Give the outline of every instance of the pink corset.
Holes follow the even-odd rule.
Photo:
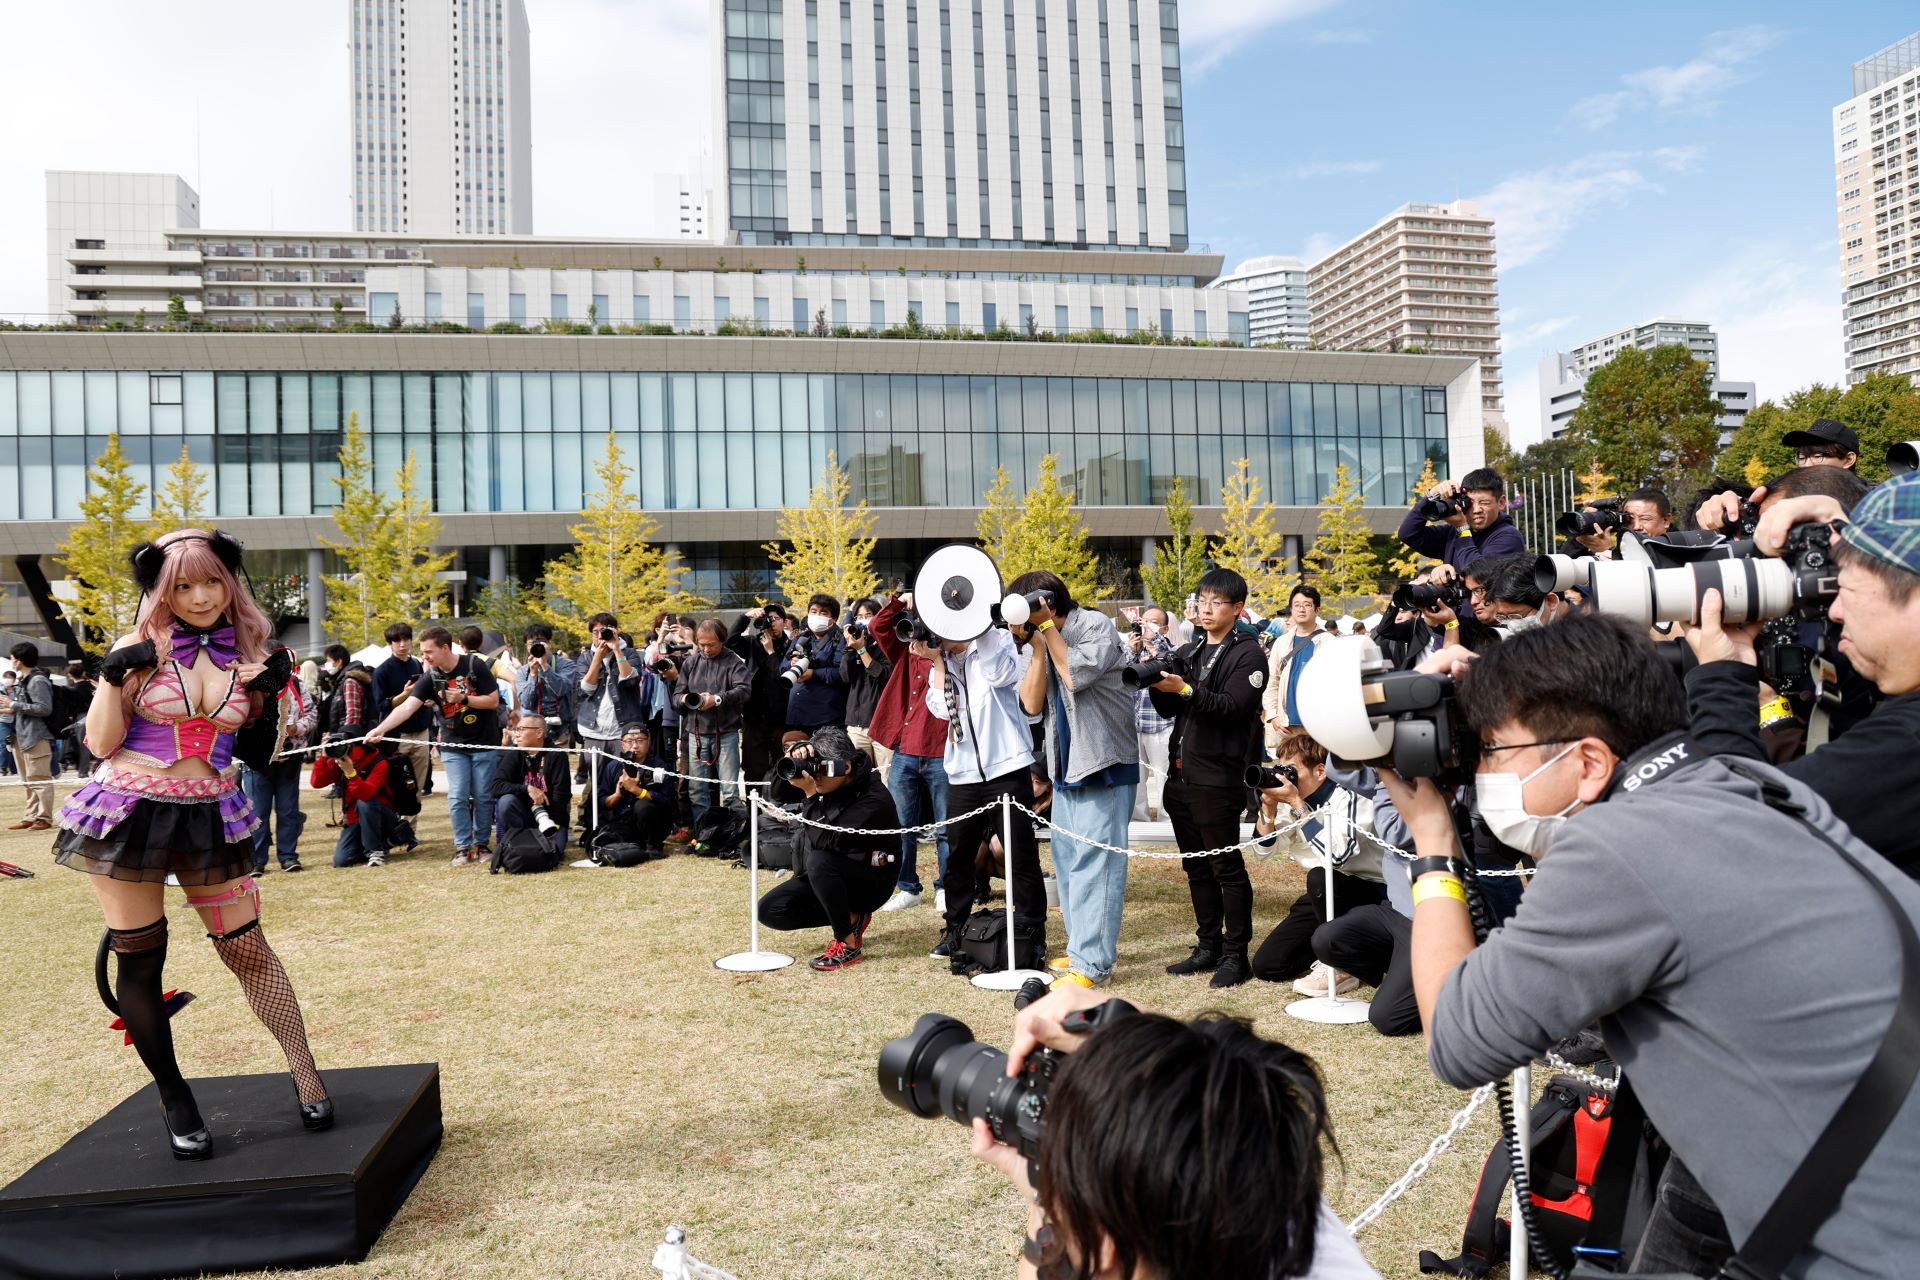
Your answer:
[[[125,756],[157,768],[167,768],[185,758],[200,758],[216,770],[224,770],[232,761],[235,732],[244,724],[249,710],[248,695],[230,676],[226,699],[211,716],[203,715],[188,701],[177,664],[169,663],[149,678],[136,697],[133,715],[115,757]]]

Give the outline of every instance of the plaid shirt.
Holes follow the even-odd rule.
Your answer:
[[[1152,706],[1149,689],[1143,688],[1136,692],[1136,731],[1143,735],[1159,734],[1169,732],[1173,724],[1173,720],[1158,714]],[[1174,647],[1164,634],[1146,639],[1140,658],[1147,660],[1163,660],[1173,654]]]

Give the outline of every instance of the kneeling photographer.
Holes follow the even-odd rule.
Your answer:
[[[834,972],[862,961],[864,934],[875,911],[892,896],[897,872],[899,823],[895,804],[880,775],[841,726],[826,726],[788,748],[779,766],[806,797],[797,826],[801,851],[795,874],[762,896],[758,908],[759,922],[773,930],[793,930],[830,927],[834,938],[809,964],[816,972]],[[809,822],[850,830],[826,830]]]
[[[566,846],[571,803],[571,766],[566,752],[542,749],[547,743],[547,723],[543,716],[521,712],[511,730],[512,744],[517,750],[502,751],[491,781],[497,842],[495,861],[508,854],[514,832],[535,831],[554,856]]]
[[[673,827],[677,805],[676,780],[667,773],[668,765],[655,754],[651,729],[643,720],[624,725],[620,756],[602,761],[597,780],[599,800],[599,827],[590,838],[591,846],[597,849],[612,844],[631,844],[648,856],[663,856],[662,847]]]
[[[923,1015],[913,1033],[884,1047],[879,1080],[888,1098],[918,1117],[941,1114],[941,1081],[958,1085],[949,1117],[972,1126],[974,1156],[1006,1175],[1027,1207],[1026,1240],[1018,1275],[1049,1280],[1223,1280],[1228,1277],[1299,1277],[1308,1280],[1379,1280],[1321,1194],[1326,1151],[1335,1150],[1319,1071],[1306,1055],[1255,1034],[1246,1022],[1214,1014],[1183,1022],[1077,987],[1060,989],[1017,1014],[1012,1050],[1004,1055],[977,1042],[964,1024],[937,1014]]]
[[[1461,1088],[1498,1080],[1594,1020],[1674,1154],[1634,1270],[1715,1269],[1721,1259],[1688,1253],[1673,1205],[1717,1204],[1751,1274],[1820,1277],[1904,1275],[1920,1239],[1909,1198],[1920,1173],[1920,1109],[1906,1105],[1916,1056],[1903,1038],[1881,1045],[1891,1025],[1905,1038],[1920,1015],[1914,974],[1920,973],[1920,889],[1845,828],[1809,788],[1762,763],[1706,757],[1687,736],[1681,685],[1647,638],[1614,618],[1580,616],[1512,638],[1464,666],[1456,688],[1458,716],[1479,741],[1474,779],[1480,812],[1499,837],[1538,858],[1538,868],[1515,914],[1479,943],[1448,797],[1434,779],[1381,775],[1414,836],[1413,980],[1435,1075]],[[1421,730],[1430,710],[1394,731]]]
[[[1754,537],[1762,551],[1778,554],[1793,528],[1813,522],[1836,522],[1828,550],[1839,569],[1827,618],[1841,628],[1836,652],[1882,695],[1877,706],[1840,736],[1782,767],[1782,772],[1812,788],[1855,833],[1910,876],[1920,877],[1920,823],[1914,822],[1906,800],[1920,780],[1920,631],[1920,474],[1896,477],[1868,493],[1848,515],[1840,501],[1824,496],[1778,499],[1763,514]],[[1702,605],[1702,621],[1687,637],[1701,663],[1686,678],[1695,736],[1705,751],[1765,758],[1757,724],[1784,713],[1776,704],[1763,705],[1755,721],[1758,682],[1753,628],[1725,628],[1717,592]],[[1839,468],[1816,468],[1825,475],[1847,477]]]

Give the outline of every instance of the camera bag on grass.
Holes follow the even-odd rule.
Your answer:
[[[490,870],[496,873],[503,870],[510,874],[525,874],[552,871],[562,860],[562,834],[557,831],[550,837],[531,827],[507,832],[496,848]]]
[[[608,866],[626,868],[639,865],[647,861],[664,858],[668,855],[663,851],[650,852],[640,844],[627,840],[610,838],[612,833],[609,828],[595,834],[589,854],[592,861]]]
[[[738,811],[722,804],[716,804],[701,815],[694,825],[688,852],[698,856],[721,857],[738,852],[745,847],[747,836],[746,818]]]
[[[983,971],[996,971],[1007,969],[1007,918],[1003,906],[975,910],[962,927],[960,933],[960,952]],[[1046,959],[1043,938],[1020,939],[1015,950],[1015,969],[1042,969]]]
[[[797,825],[775,819],[766,812],[757,812],[754,819],[759,828],[758,847],[759,866],[764,870],[799,871],[803,860],[802,843]],[[736,851],[739,866],[746,866],[752,849],[744,842]],[[799,805],[775,806],[779,812],[796,814],[801,810]]]

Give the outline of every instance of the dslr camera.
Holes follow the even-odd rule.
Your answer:
[[[1246,787],[1255,790],[1265,790],[1280,787],[1283,782],[1297,787],[1299,782],[1298,772],[1295,766],[1273,761],[1265,761],[1248,767],[1244,780]]]
[[[1444,521],[1465,512],[1465,501],[1460,495],[1438,496],[1425,499],[1419,504],[1418,511],[1422,519],[1431,522]]]
[[[547,646],[544,642],[535,640],[529,644],[529,659],[542,659],[546,657],[548,652]]]
[[[787,755],[777,760],[775,766],[775,775],[783,781],[791,781],[803,775],[818,778],[847,776],[851,770],[850,763],[830,761],[816,755],[796,756]]]
[[[559,829],[559,825],[549,811],[548,806],[543,804],[532,807],[532,815],[539,834],[544,837],[549,836]]]
[[[1126,688],[1135,690],[1150,687],[1175,669],[1173,663],[1168,661],[1141,661],[1130,663],[1121,670],[1121,681]]]
[[[750,631],[756,635],[764,633],[771,628],[775,615],[763,612],[751,620],[749,626]]]
[[[1586,505],[1594,509],[1563,513],[1556,521],[1556,529],[1563,537],[1574,538],[1591,535],[1598,531],[1615,531],[1628,525],[1628,518],[1622,510],[1622,499],[1616,497],[1595,500]]]
[[[915,1116],[926,1118],[942,1114],[968,1128],[976,1118],[985,1120],[996,1139],[1025,1155],[1031,1173],[1037,1174],[1038,1155],[1044,1135],[1047,1097],[1064,1055],[1043,1047],[1030,1053],[1019,1076],[1006,1076],[1007,1054],[977,1041],[966,1023],[939,1013],[925,1013],[917,1020],[912,1033],[884,1044],[878,1061],[878,1083],[887,1099]],[[1138,1010],[1125,1000],[1113,999],[1091,1009],[1073,1011],[1062,1019],[1063,1030],[1086,1035]]]
[[[848,639],[864,641],[870,637],[870,628],[868,622],[860,620],[856,620],[845,625],[844,632]]]
[[[1467,766],[1462,749],[1464,741],[1451,677],[1394,669],[1370,638],[1359,636],[1333,639],[1316,650],[1313,681],[1303,681],[1298,692],[1301,724],[1341,764],[1386,763],[1405,778],[1426,777],[1448,782],[1464,780]]]
[[[647,767],[630,756],[622,756],[622,771],[627,778],[643,779],[649,785],[658,785],[664,780],[665,770],[659,767]]]
[[[917,642],[929,645],[936,645],[940,641],[916,613],[903,613],[895,619],[895,633],[899,643],[906,644]]]
[[[1623,537],[1620,559],[1611,561],[1544,556],[1536,560],[1535,583],[1545,592],[1582,586],[1593,609],[1642,627],[1677,621],[1698,624],[1700,602],[1708,590],[1720,591],[1725,622],[1734,624],[1793,616],[1807,621],[1822,618],[1837,592],[1837,570],[1831,553],[1832,528],[1818,522],[1807,522],[1790,529],[1779,559],[1760,555],[1753,541],[1706,533],[1671,533],[1661,538]]]
[[[1466,599],[1466,592],[1456,582],[1438,583],[1409,582],[1396,588],[1390,599],[1391,608],[1398,611],[1422,612],[1437,605],[1444,606],[1458,613]]]
[[[808,669],[814,654],[814,640],[810,637],[801,637],[796,644],[790,661],[786,669],[781,672],[781,678],[791,685],[797,685],[800,672]]]
[[[668,670],[678,666],[682,659],[694,649],[693,644],[666,644],[658,657],[648,664],[651,670],[657,674],[665,675]]]

